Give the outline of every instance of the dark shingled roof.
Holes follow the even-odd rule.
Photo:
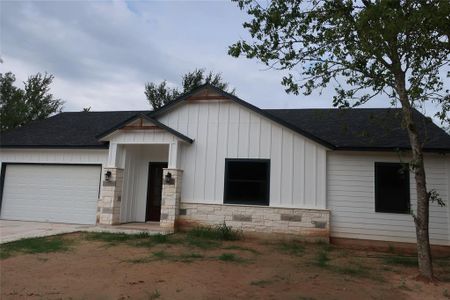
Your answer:
[[[269,109],[265,111],[309,133],[334,145],[336,149],[345,150],[377,150],[410,149],[408,136],[406,130],[402,127],[401,116],[401,110],[393,108],[381,108],[367,109],[357,108],[355,109]],[[414,109],[413,119],[414,118],[418,127],[421,138],[425,140],[424,149],[428,151],[439,151],[450,152],[450,136],[442,129],[436,125],[428,118]]]
[[[134,116],[139,113],[147,113],[144,111],[111,111],[109,112],[64,112],[44,120],[36,121],[19,128],[5,132],[0,134],[0,143],[2,147],[34,147],[77,148],[108,148],[108,143],[100,142],[95,136],[126,120]]]
[[[400,109],[358,109],[345,110],[331,109],[270,109],[262,110],[262,113],[287,125],[292,129],[300,133],[306,133],[330,145],[335,149],[346,150],[380,150],[409,149],[409,140],[406,132],[401,125]],[[45,120],[33,122],[23,127],[2,133],[0,137],[0,146],[14,148],[20,147],[63,148],[107,148],[109,144],[98,141],[97,136],[125,121],[141,113],[152,115],[150,111],[112,111],[110,112],[67,112],[56,115]],[[450,152],[450,136],[420,113],[415,110],[414,117],[419,125],[422,137],[426,137],[425,147],[426,151]]]

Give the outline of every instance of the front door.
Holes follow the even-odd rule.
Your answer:
[[[147,199],[146,212],[146,221],[160,221],[161,205],[162,194],[163,172],[163,168],[167,168],[167,162],[149,162],[148,181]]]

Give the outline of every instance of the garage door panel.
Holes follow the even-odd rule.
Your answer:
[[[5,175],[1,213],[1,218],[6,219],[76,223],[85,224],[94,224],[96,217],[96,208],[98,198],[101,166],[53,165],[7,165]]]

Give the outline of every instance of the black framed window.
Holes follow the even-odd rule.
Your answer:
[[[225,159],[225,174],[224,197],[224,203],[231,204],[264,205],[269,205],[270,168],[270,160],[266,159]]]
[[[410,213],[410,192],[409,169],[407,164],[397,163],[387,163],[375,162],[375,212],[402,213]]]

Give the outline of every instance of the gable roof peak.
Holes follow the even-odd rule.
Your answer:
[[[107,136],[123,128],[128,124],[139,119],[148,121],[152,123],[157,127],[168,132],[182,140],[191,144],[194,140],[190,138],[168,126],[160,122],[147,114],[143,113],[139,113],[135,115],[114,126],[103,132],[95,136],[97,139],[101,140]]]
[[[168,103],[162,107],[150,113],[150,116],[157,118],[160,115],[168,111],[173,108],[177,105],[184,101],[192,99],[192,95],[193,96],[206,87],[211,89],[215,91],[219,96],[230,100],[269,119],[306,137],[329,149],[335,149],[334,145],[308,132],[281,119],[276,116],[265,111],[243,100],[238,97],[208,83],[206,83],[196,88],[195,88],[188,93],[182,95],[176,99]],[[213,98],[219,98],[216,96],[210,96]]]

